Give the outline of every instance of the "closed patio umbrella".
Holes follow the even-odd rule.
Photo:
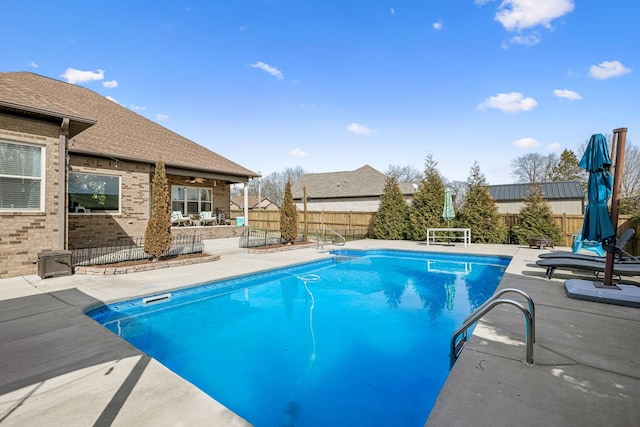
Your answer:
[[[613,180],[609,172],[611,161],[606,139],[603,134],[596,134],[591,137],[579,166],[589,172],[588,183],[588,203],[586,208],[582,232],[582,239],[601,242],[613,240],[616,233],[609,214],[607,203],[611,195],[613,187]]]
[[[451,189],[445,188],[444,205],[442,217],[447,221],[447,226],[448,228],[451,219],[455,218],[455,213],[453,204],[452,195]]]

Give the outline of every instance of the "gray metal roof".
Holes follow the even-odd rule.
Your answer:
[[[564,199],[582,199],[585,197],[580,181],[563,181],[561,182],[548,182],[539,184],[542,188],[543,198],[551,200]],[[518,184],[512,184],[488,186],[489,191],[493,199],[497,201],[516,201],[525,199],[530,186],[534,184],[526,183],[520,183]]]

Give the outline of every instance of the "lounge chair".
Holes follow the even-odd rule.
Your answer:
[[[202,213],[201,211],[199,215],[200,219],[200,225],[205,225],[212,224],[216,223],[216,219],[213,216],[211,211],[203,211]]]
[[[596,276],[605,271],[606,262],[606,258],[565,252],[566,255],[557,255],[553,257],[541,257],[535,264],[546,268],[546,276],[550,279],[557,268],[588,270],[592,271]],[[622,249],[634,234],[636,230],[630,229],[625,231],[619,240],[615,245],[602,245],[606,251],[614,254],[617,258],[614,263],[613,268],[613,274],[619,276],[640,276],[640,260],[631,256],[624,258]],[[556,254],[562,254],[557,251]]]
[[[181,211],[172,211],[171,218],[171,222],[172,226],[176,225],[178,226],[185,225],[189,225],[191,221],[188,217],[184,217]]]
[[[625,253],[623,249],[631,238],[635,235],[635,229],[629,229],[624,231],[621,236],[617,241],[615,245],[605,246],[605,248],[609,248],[609,252],[615,253],[619,261],[640,261],[626,253]],[[576,259],[590,261],[597,261],[604,262],[606,258],[602,256],[591,255],[565,251],[553,251],[555,252],[550,252],[539,254],[538,257],[544,259],[561,258]]]

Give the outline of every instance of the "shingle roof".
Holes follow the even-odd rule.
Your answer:
[[[27,72],[0,73],[0,106],[18,105],[29,109],[42,110],[61,115],[95,120],[96,124],[70,138],[69,152],[81,153],[121,159],[130,159],[154,164],[161,157],[167,166],[212,172],[237,177],[253,177],[257,174],[159,125],[89,89]]]
[[[564,181],[562,182],[554,182],[540,183],[544,199],[584,199],[584,194],[583,189],[579,181]],[[489,191],[493,199],[497,201],[510,201],[523,200],[527,195],[528,189],[533,184],[523,183],[521,184],[513,184],[488,186]]]
[[[292,186],[293,199],[302,199],[305,186],[307,189],[307,195],[308,199],[367,197],[375,196],[379,196],[383,194],[387,176],[368,165],[366,165],[353,171],[348,171],[310,174],[302,175]],[[400,183],[401,191],[405,194],[410,194],[414,193],[411,183]]]

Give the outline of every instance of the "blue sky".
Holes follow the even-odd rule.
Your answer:
[[[26,0],[4,0],[1,19],[5,46],[0,57],[0,71],[28,71],[84,86],[262,175],[299,165],[309,172],[351,171],[367,163],[383,173],[390,164],[409,165],[423,171],[425,158],[430,152],[446,179],[465,180],[475,160],[491,184],[513,183],[510,165],[515,158],[531,152],[546,154],[567,148],[576,151],[594,133],[610,134],[614,128],[628,127],[628,143],[640,127],[638,103],[640,66],[638,53],[640,3],[627,0],[435,0],[431,1],[343,0],[112,1],[102,2],[59,1],[34,3]]]

